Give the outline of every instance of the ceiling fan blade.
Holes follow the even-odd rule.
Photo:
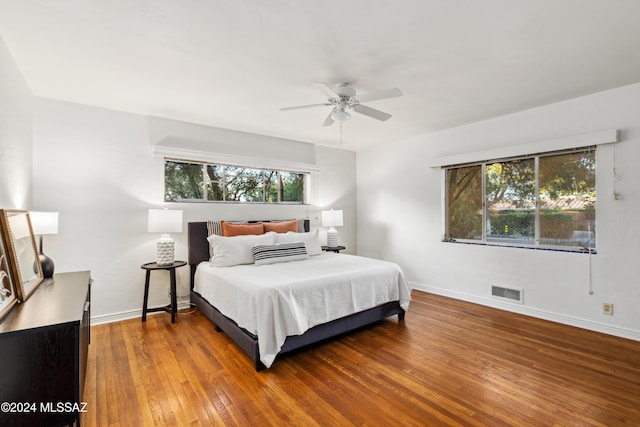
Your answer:
[[[355,98],[360,102],[368,102],[383,99],[398,97],[402,96],[402,92],[397,87],[389,89],[378,91],[361,94],[358,94]]]
[[[334,92],[329,86],[324,83],[316,82],[311,82],[310,84],[315,87],[319,89],[321,91],[329,98],[341,97],[338,93]]]
[[[327,126],[331,126],[334,122],[334,121],[332,117],[333,109],[326,118],[322,126],[326,127]]]
[[[353,105],[353,110],[359,113],[381,121],[385,121],[392,117],[392,115],[360,104]]]
[[[333,104],[327,103],[321,103],[317,104],[314,104],[299,106],[281,108],[280,111],[287,111],[303,109],[312,108],[322,106],[330,106]]]

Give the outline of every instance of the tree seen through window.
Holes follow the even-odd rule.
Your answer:
[[[504,160],[446,168],[447,228],[447,239],[471,240],[486,242],[577,247],[587,250],[595,248],[596,229],[595,216],[596,197],[595,176],[595,148],[589,148],[569,152],[540,155],[521,159]]]
[[[172,160],[165,160],[165,201],[209,201],[263,203],[305,203],[305,183],[308,178],[308,174],[302,173],[223,165],[190,163]]]

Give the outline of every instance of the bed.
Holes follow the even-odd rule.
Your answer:
[[[296,261],[259,265],[254,264],[217,268],[209,262],[209,247],[207,222],[190,222],[188,226],[189,261],[191,274],[191,302],[213,322],[217,331],[223,331],[250,357],[258,371],[270,367],[278,355],[345,333],[395,315],[402,321],[409,304],[410,291],[398,266],[392,263],[344,254],[324,253]],[[309,231],[309,221],[305,220],[301,225],[304,231]]]

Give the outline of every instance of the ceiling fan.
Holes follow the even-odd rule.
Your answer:
[[[340,83],[330,87],[324,83],[312,82],[311,84],[319,89],[329,97],[326,102],[322,103],[282,108],[281,111],[287,111],[317,107],[324,106],[332,106],[332,110],[324,121],[323,126],[329,126],[338,121],[340,125],[350,119],[353,111],[381,121],[385,121],[392,117],[391,115],[376,109],[363,105],[362,102],[367,102],[396,97],[402,96],[402,92],[399,89],[395,88],[361,94],[357,94],[356,90],[348,83]]]

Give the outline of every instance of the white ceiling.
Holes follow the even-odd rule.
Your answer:
[[[181,0],[0,0],[0,33],[35,95],[143,114],[327,145],[340,145],[339,126],[321,127],[330,107],[283,112],[279,108],[323,102],[327,98],[308,82],[350,82],[360,93],[395,87],[401,88],[405,96],[366,104],[394,115],[387,123],[357,114],[343,126],[343,147],[352,150],[444,129],[640,81],[640,0]]]

